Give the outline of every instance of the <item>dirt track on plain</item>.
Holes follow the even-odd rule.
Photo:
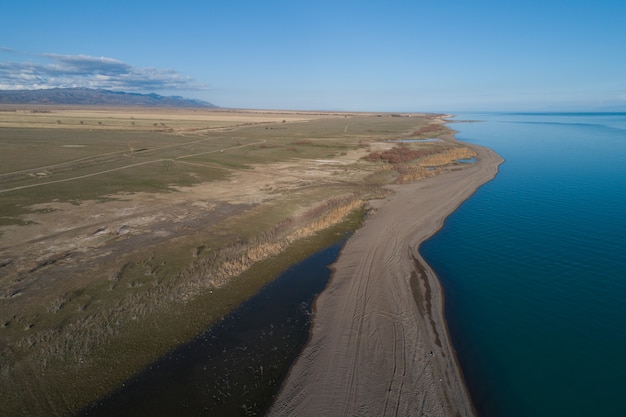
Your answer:
[[[412,184],[392,187],[395,193],[385,201],[347,243],[334,267],[334,274],[327,288],[318,298],[310,340],[292,368],[269,414],[273,416],[455,416],[470,416],[475,414],[449,339],[443,313],[443,298],[438,279],[418,253],[419,244],[438,230],[446,217],[483,184],[495,176],[502,159],[489,149],[471,146],[478,152],[478,162],[465,168],[422,180]]]

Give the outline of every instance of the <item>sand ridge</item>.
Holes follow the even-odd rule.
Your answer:
[[[495,177],[502,159],[490,149],[467,144],[478,153],[478,162],[459,170],[424,179],[412,184],[391,187],[395,191],[348,241],[335,264],[333,276],[328,286],[317,300],[310,340],[294,364],[281,390],[269,412],[270,416],[409,416],[474,416],[475,412],[449,339],[443,313],[443,297],[438,279],[417,251],[420,243],[440,229],[445,218],[483,184]]]

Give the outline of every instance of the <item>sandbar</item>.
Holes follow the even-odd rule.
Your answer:
[[[477,152],[477,162],[412,184],[391,186],[394,192],[383,201],[377,202],[373,213],[348,241],[335,264],[331,281],[316,301],[313,323],[309,340],[292,367],[268,414],[274,416],[474,416],[475,412],[449,337],[443,309],[443,293],[437,277],[418,252],[419,245],[441,228],[446,217],[454,211],[482,185],[495,177],[503,159],[490,149],[463,142]]]

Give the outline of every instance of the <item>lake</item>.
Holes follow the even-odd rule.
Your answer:
[[[626,138],[626,113],[501,113],[497,114],[460,114],[455,119],[469,122],[451,124],[460,140],[489,147],[506,159],[496,178],[482,187],[449,218],[440,232],[421,246],[421,252],[441,279],[446,299],[446,318],[468,386],[481,417],[626,416],[626,356]]]

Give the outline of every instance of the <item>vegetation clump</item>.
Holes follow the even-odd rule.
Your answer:
[[[399,145],[387,150],[372,152],[363,158],[370,162],[382,162],[391,165],[393,170],[397,173],[395,180],[395,184],[405,184],[442,173],[446,169],[454,166],[458,164],[458,160],[471,158],[477,155],[474,151],[466,147],[458,145],[451,145],[435,146],[428,148],[413,148],[404,142]]]
[[[373,152],[365,157],[366,160],[372,162],[383,161],[395,165],[406,163],[435,153],[437,151],[430,149],[414,149],[403,143],[399,146],[386,150],[378,152]]]

